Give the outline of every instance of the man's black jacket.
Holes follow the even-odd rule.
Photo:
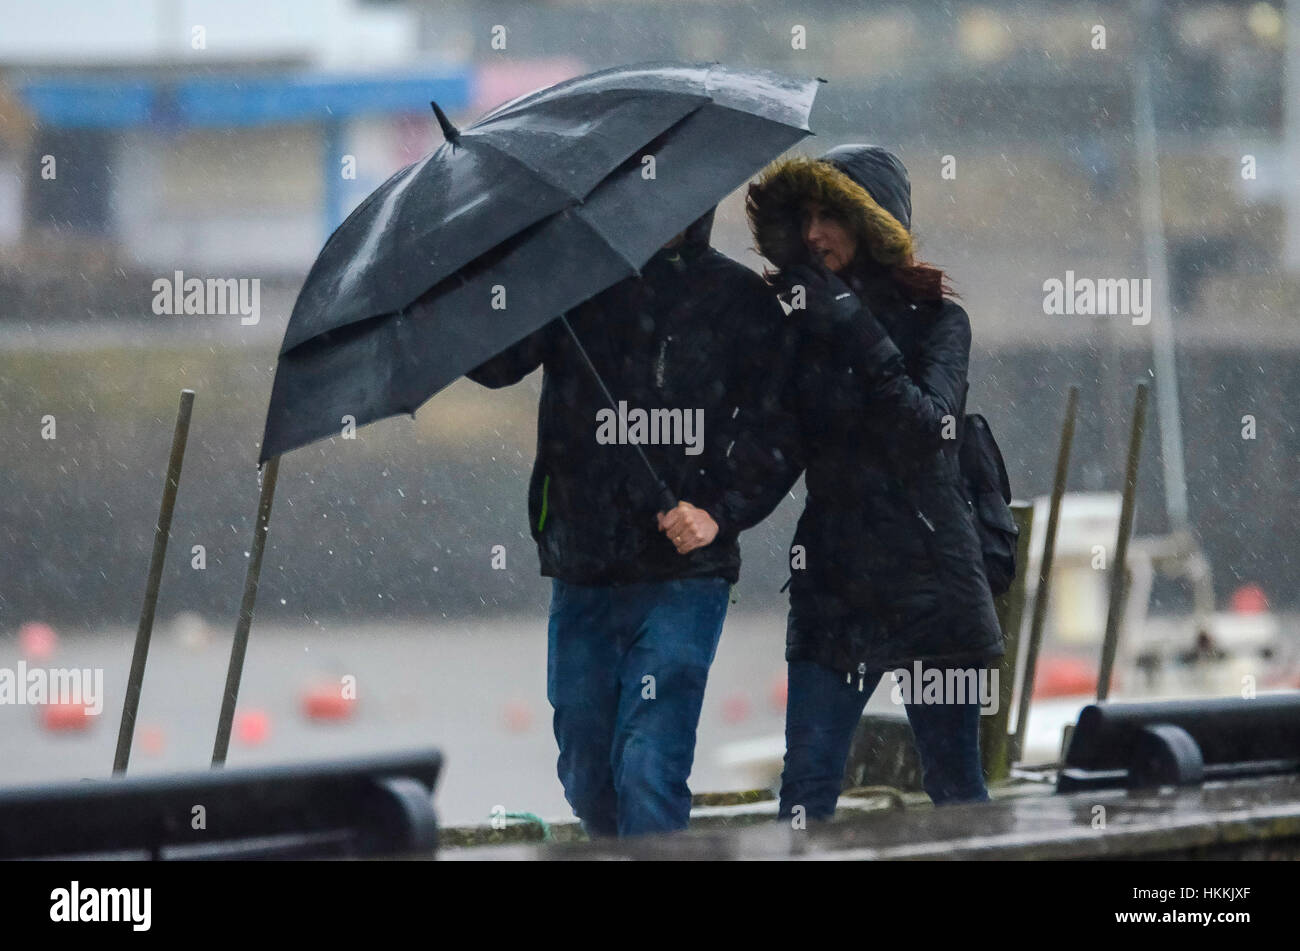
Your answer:
[[[558,319],[469,373],[468,377],[489,388],[511,385],[542,365],[544,373],[539,409],[537,451],[529,489],[529,528],[538,545],[542,574],[573,583],[605,585],[709,576],[738,580],[740,558],[737,534],[767,516],[783,495],[760,486],[761,473],[746,472],[743,462],[753,429],[761,427],[765,404],[775,405],[780,395],[773,371],[778,362],[785,316],[771,291],[757,274],[708,246],[712,213],[692,226],[680,246],[658,252],[636,278],[621,282],[568,313],[569,322],[615,398],[631,410],[679,410],[682,420],[703,420],[702,435],[692,432],[697,444],[642,445],[643,450],[676,497],[709,511],[720,527],[712,544],[681,556],[657,526],[660,491],[630,443],[598,443],[598,413],[610,405],[567,331]]]

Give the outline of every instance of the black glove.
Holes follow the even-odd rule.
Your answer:
[[[785,269],[780,277],[785,289],[781,296],[794,307],[796,316],[800,310],[796,288],[802,285],[803,291],[802,309],[805,313],[811,326],[821,329],[827,329],[850,322],[863,307],[863,303],[845,282],[823,265],[798,264]]]
[[[857,346],[865,351],[887,336],[887,332],[868,307],[844,281],[821,263],[793,265],[781,273],[786,290],[781,295],[789,304],[794,296],[794,285],[802,285],[804,289],[804,308],[808,328],[816,333],[836,333],[846,331]]]

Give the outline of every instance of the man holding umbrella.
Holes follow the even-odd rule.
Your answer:
[[[545,371],[529,514],[544,573],[554,579],[548,673],[565,793],[594,836],[682,829],[689,820],[688,778],[703,691],[740,559],[735,537],[780,501],[744,487],[761,485],[767,454],[740,434],[764,426],[758,394],[780,392],[770,376],[783,314],[759,276],[708,247],[713,206],[806,135],[818,81],[723,65],[660,63],[604,69],[510,101],[460,130],[432,103],[445,143],[392,176],[354,210],[325,244],[296,300],[280,350],[258,462],[265,464],[253,547],[213,760],[222,759],[232,720],[280,455],[340,431],[415,409],[467,372],[485,386],[508,386],[541,365]]]
[[[690,813],[689,777],[705,684],[740,563],[737,534],[765,517],[781,499],[763,496],[736,463],[735,440],[760,425],[783,330],[783,311],[758,275],[709,246],[712,210],[652,257],[639,277],[620,282],[569,313],[572,336],[557,320],[467,374],[489,388],[511,385],[542,365],[537,452],[529,489],[530,530],[538,546],[542,574],[553,579],[548,640],[548,692],[559,750],[558,771],[568,800],[590,836],[631,835],[684,829]],[[626,443],[598,439],[599,419],[609,419],[612,398],[659,420],[703,419],[702,439],[687,445],[668,441],[639,446],[679,503],[665,513],[660,491],[637,452],[635,425],[628,425]]]

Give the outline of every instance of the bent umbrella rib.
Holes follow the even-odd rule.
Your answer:
[[[580,203],[586,195],[577,194],[569,187],[535,166],[497,145],[486,138],[474,135],[472,129],[462,130],[459,139],[459,149],[466,149],[471,143],[475,146],[490,150],[524,169],[558,192],[571,198],[574,203]]]

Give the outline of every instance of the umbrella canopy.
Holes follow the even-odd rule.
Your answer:
[[[397,174],[362,203],[328,241],[299,295],[282,345],[259,462],[340,431],[345,415],[361,424],[413,410],[456,378],[623,277],[634,276],[656,250],[775,157],[809,133],[807,122],[818,83],[761,71],[673,64],[619,68],[572,80],[503,105],[460,132],[435,107],[448,142]],[[642,158],[654,156],[653,176]]]

